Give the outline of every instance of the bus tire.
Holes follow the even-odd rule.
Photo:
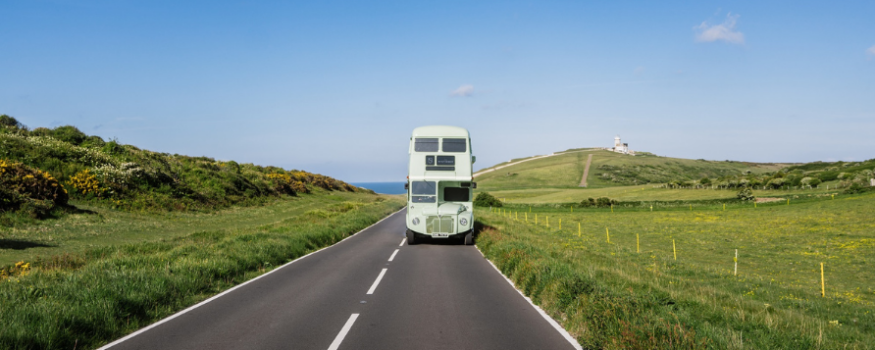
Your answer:
[[[464,244],[467,245],[473,245],[473,232],[470,232],[466,234],[464,238]]]
[[[414,232],[408,229],[406,232],[407,241],[407,245],[415,245],[416,243],[415,236]]]

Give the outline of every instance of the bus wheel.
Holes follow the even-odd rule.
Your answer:
[[[414,245],[416,244],[414,232],[408,229],[406,232],[407,240],[407,244],[410,245]]]
[[[466,234],[464,240],[465,245],[473,245],[473,232],[470,232]]]

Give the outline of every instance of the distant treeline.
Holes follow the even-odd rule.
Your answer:
[[[24,209],[36,217],[44,216],[56,208],[64,206],[69,198],[87,200],[124,209],[195,210],[218,208],[240,203],[255,202],[278,196],[294,196],[315,190],[372,192],[329,177],[300,170],[287,170],[277,167],[242,164],[232,161],[218,161],[212,158],[153,152],[81,132],[74,126],[30,129],[8,115],[0,115],[0,213]]]

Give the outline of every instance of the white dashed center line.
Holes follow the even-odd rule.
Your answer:
[[[387,270],[386,268],[383,268],[379,275],[370,288],[366,294],[370,295],[374,293],[375,290],[384,276]]]
[[[329,347],[328,350],[337,350],[345,337],[353,325],[357,318],[358,318],[359,314],[352,314],[343,327],[339,333]]]
[[[399,245],[399,246],[403,246],[405,244],[406,240],[406,238],[404,238]]]
[[[396,249],[392,254],[388,260],[388,261],[392,262],[396,255],[399,251],[399,249]]]

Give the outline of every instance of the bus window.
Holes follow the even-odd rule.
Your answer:
[[[437,190],[435,181],[413,181],[411,188],[411,198],[412,202],[417,203],[436,203],[436,198]]]
[[[443,197],[444,201],[451,202],[465,202],[469,201],[470,195],[470,188],[452,187],[445,187],[444,190]]]
[[[438,138],[416,138],[415,141],[414,150],[417,152],[438,152]]]
[[[443,138],[443,152],[454,152],[463,153],[467,151],[466,143],[466,139],[462,138]]]

